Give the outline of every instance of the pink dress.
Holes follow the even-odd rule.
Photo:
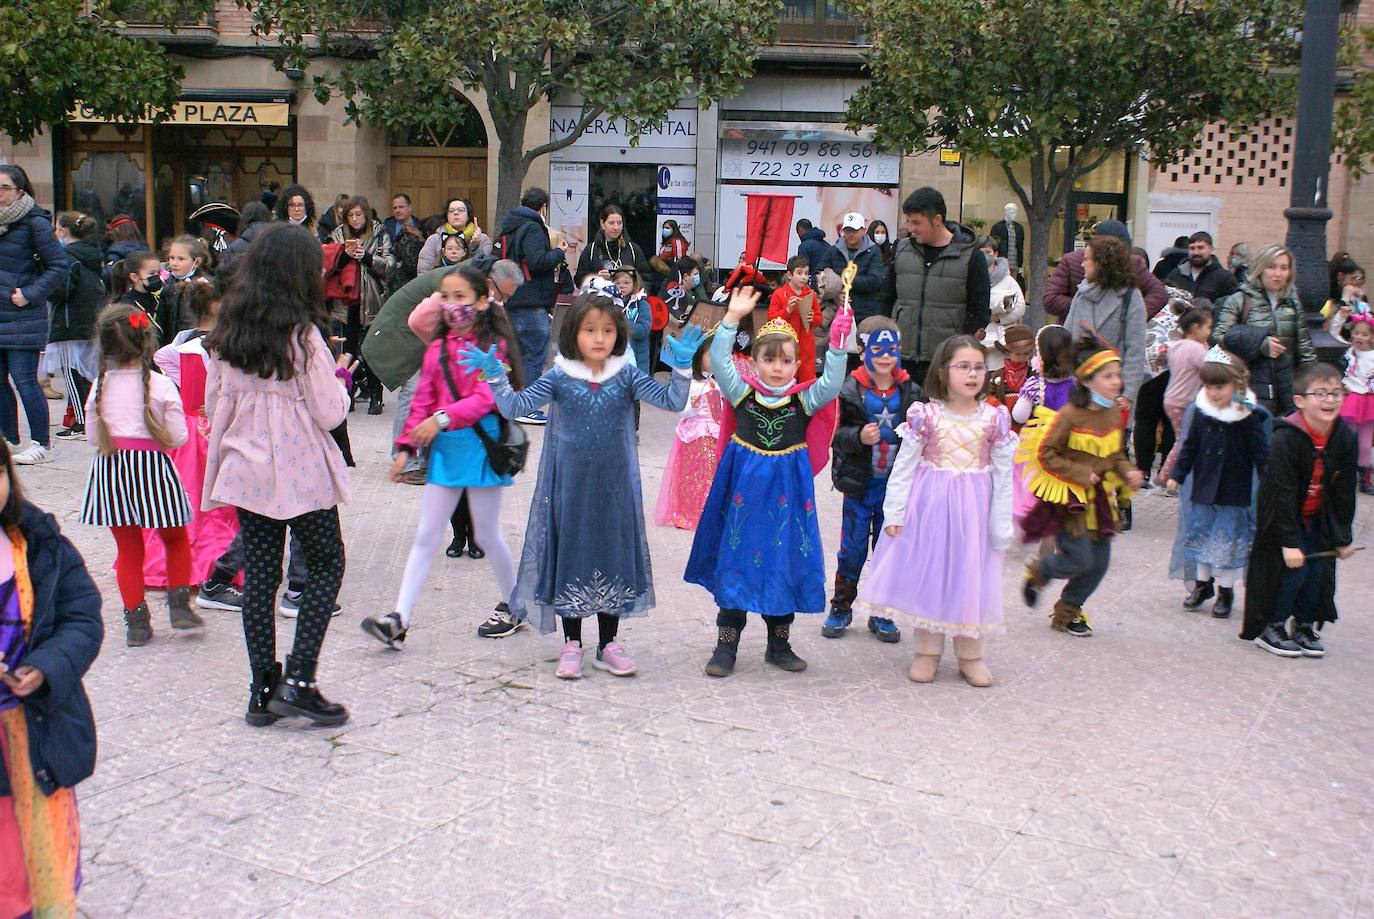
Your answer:
[[[1343,420],[1356,427],[1374,423],[1374,351],[1358,351],[1351,347],[1346,353],[1347,367],[1343,380],[1347,394],[1342,404],[1340,415]]]
[[[1012,537],[1011,502],[1013,456],[1016,442],[1006,409],[982,403],[972,416],[958,416],[939,400],[913,404],[898,432],[905,442],[890,475],[883,509],[887,523],[900,521],[903,528],[898,537],[880,534],[869,575],[861,587],[856,605],[871,615],[889,618],[896,612],[911,618],[918,629],[977,638],[1003,629],[1002,556]]]
[[[185,443],[171,452],[171,457],[190,499],[192,518],[188,530],[192,553],[191,584],[203,583],[238,531],[237,515],[233,508],[221,507],[206,511],[199,510],[199,500],[203,487],[206,460],[208,424],[204,412],[208,356],[199,337],[177,346],[173,352],[177,359],[182,404],[188,423],[189,437]],[[146,586],[161,588],[167,587],[166,558],[162,541],[155,531],[146,530],[144,534],[145,550],[144,577]]]
[[[718,461],[716,447],[723,407],[720,391],[713,378],[708,377],[704,380],[693,380],[688,402],[677,425],[675,441],[671,447],[655,510],[655,522],[659,525],[668,525],[687,530],[695,530],[712,483]]]

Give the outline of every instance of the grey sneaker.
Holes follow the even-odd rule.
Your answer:
[[[501,602],[492,614],[478,629],[478,637],[491,638],[502,638],[513,634],[522,628],[525,623],[514,617],[506,603]]]
[[[241,612],[243,600],[242,593],[230,584],[219,584],[207,581],[201,585],[196,598],[196,604],[199,608]]]
[[[404,643],[407,632],[398,613],[393,612],[381,617],[365,617],[360,624],[363,631],[395,650],[400,650]]]
[[[283,618],[296,619],[299,614],[299,603],[301,596],[301,592],[287,590],[283,594],[279,604],[279,613]],[[341,607],[336,601],[331,616],[334,617],[340,615]]]

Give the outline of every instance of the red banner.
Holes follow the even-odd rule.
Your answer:
[[[796,196],[790,195],[747,194],[746,262],[752,265],[761,257],[784,265],[788,259],[788,253],[792,232],[792,218]]]

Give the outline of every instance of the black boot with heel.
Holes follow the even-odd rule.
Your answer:
[[[329,701],[321,694],[315,681],[317,661],[302,661],[289,654],[286,661],[285,674],[272,693],[267,707],[270,712],[282,716],[295,716],[306,717],[318,725],[327,726],[341,725],[349,720],[349,713],[343,705]]]
[[[1215,595],[1214,582],[1211,578],[1204,581],[1197,581],[1182,604],[1185,610],[1194,611],[1200,608],[1209,599]]]
[[[269,668],[262,670],[254,669],[250,691],[250,697],[244,719],[250,726],[259,727],[271,725],[279,720],[281,716],[272,712],[268,708],[269,702],[281,678],[282,664],[274,662]]]

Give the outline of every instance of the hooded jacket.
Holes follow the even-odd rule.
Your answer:
[[[1179,262],[1164,280],[1165,285],[1182,289],[1192,293],[1195,301],[1199,299],[1206,299],[1216,303],[1236,292],[1238,286],[1235,276],[1221,264],[1214,255],[1195,279],[1191,273],[1191,265],[1186,258]]]
[[[59,285],[50,299],[51,311],[49,342],[57,342],[78,340],[83,341],[91,338],[96,318],[105,302],[105,291],[101,281],[104,251],[96,239],[74,240],[66,249],[69,264],[63,283]]]
[[[53,516],[24,501],[19,531],[26,543],[25,559],[33,594],[33,613],[27,652],[20,663],[36,667],[44,673],[44,686],[21,702],[28,730],[30,763],[36,783],[46,796],[61,787],[73,787],[93,773],[96,757],[96,729],[91,708],[81,680],[98,654],[104,634],[100,595],[78,552],[61,532]],[[0,770],[0,797],[12,793],[6,770]]]
[[[550,245],[548,229],[538,211],[522,205],[515,208],[503,218],[494,241],[493,255],[514,261],[521,266],[526,278],[506,302],[507,311],[532,308],[552,310],[557,294],[556,280],[558,265],[565,260],[563,251]]]
[[[831,247],[827,242],[824,231],[818,227],[813,226],[802,235],[796,254],[807,259],[809,267],[809,273],[813,277],[825,267],[828,261]]]
[[[852,283],[850,301],[856,325],[864,319],[883,312],[883,293],[887,281],[888,267],[883,258],[881,249],[865,234],[861,239],[858,251],[851,253],[843,237],[827,249],[826,260],[822,266],[830,268],[841,276],[851,260],[857,265],[857,273]]]
[[[48,329],[47,302],[64,279],[68,265],[67,254],[54,235],[51,213],[35,205],[24,217],[16,221],[0,238],[0,349],[39,350],[45,345]],[[14,289],[19,289],[28,302],[25,307],[16,306],[11,299]]]
[[[946,225],[953,235],[951,241],[940,249],[917,244],[912,236],[897,242],[882,301],[901,330],[902,355],[907,361],[929,362],[939,344],[954,334],[975,334],[985,328],[990,319],[989,301],[990,281],[985,256],[976,247],[973,233],[961,224],[951,222]],[[926,261],[932,253],[933,257],[928,267]]]

